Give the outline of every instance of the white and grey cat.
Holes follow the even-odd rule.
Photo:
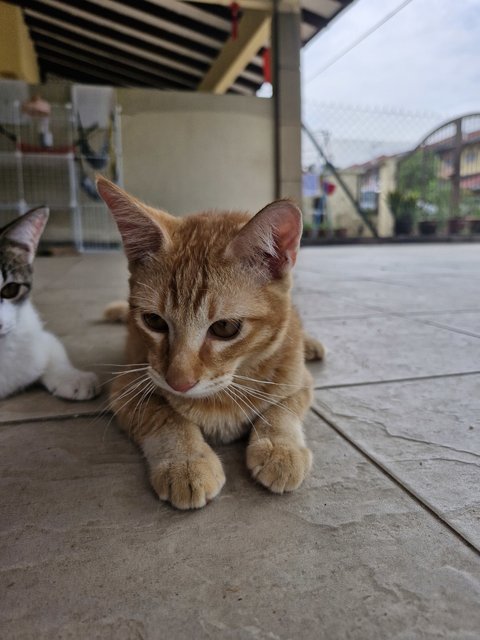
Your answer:
[[[98,380],[94,373],[81,371],[73,367],[61,342],[52,334],[44,330],[41,320],[29,298],[32,285],[32,266],[39,240],[48,219],[49,213],[47,208],[41,207],[28,212],[0,230],[0,400],[39,381],[54,395],[71,400],[83,400],[91,398],[98,394],[99,389]]]

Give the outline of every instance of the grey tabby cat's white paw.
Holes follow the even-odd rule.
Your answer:
[[[72,370],[48,376],[44,381],[47,388],[53,395],[66,399],[79,401],[93,398],[98,395],[100,388],[99,382],[96,374],[73,369]]]

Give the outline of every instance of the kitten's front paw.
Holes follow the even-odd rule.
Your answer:
[[[193,457],[178,461],[172,460],[163,462],[151,471],[151,482],[160,499],[170,502],[176,508],[185,510],[203,507],[219,493],[225,482],[225,477],[220,460],[213,451],[209,450]]]
[[[50,376],[44,380],[46,387],[53,395],[66,399],[79,401],[93,398],[98,395],[100,388],[99,382],[95,373],[73,369],[54,376]]]
[[[303,481],[311,466],[312,455],[309,449],[297,445],[286,440],[273,440],[264,437],[257,440],[247,446],[247,466],[255,479],[271,491],[279,494],[297,489]]]

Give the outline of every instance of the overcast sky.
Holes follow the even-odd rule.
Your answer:
[[[439,113],[443,116],[453,116],[472,111],[480,111],[480,0],[414,0],[377,31],[314,80],[310,80],[318,70],[383,17],[401,4],[401,0],[358,0],[305,48],[302,55],[303,101],[337,102],[353,105],[385,106]]]

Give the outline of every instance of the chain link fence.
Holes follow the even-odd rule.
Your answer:
[[[387,108],[372,108],[323,103],[306,103],[303,116],[304,130],[302,156],[304,175],[304,208],[306,215],[306,235],[341,237],[411,235],[442,235],[475,234],[480,232],[480,115],[476,114],[444,124],[445,120],[440,113],[412,112]]]

